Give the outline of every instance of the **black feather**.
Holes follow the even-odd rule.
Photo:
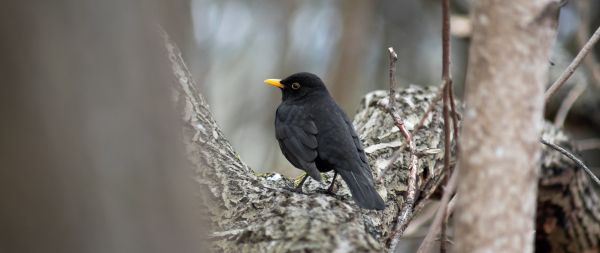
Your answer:
[[[376,190],[373,180],[372,172],[360,140],[354,129],[351,122],[329,94],[323,83],[316,75],[308,73],[297,73],[281,81],[283,88],[282,102],[276,113],[275,122],[276,136],[283,154],[294,166],[307,172],[312,178],[320,180],[320,172],[326,172],[332,170],[338,172],[346,183],[356,203],[363,208],[381,210],[385,208],[385,203]],[[295,83],[295,89],[288,88]]]

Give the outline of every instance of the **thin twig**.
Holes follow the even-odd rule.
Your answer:
[[[590,0],[580,0],[575,3],[579,18],[579,22],[576,33],[576,42],[579,47],[583,47],[586,41],[590,35],[589,34],[588,26],[590,25]],[[584,66],[588,69],[589,76],[593,83],[600,89],[600,67],[596,58],[593,53],[584,59]]]
[[[440,234],[440,253],[446,253],[447,251],[446,247],[447,233],[447,218],[446,220],[448,210],[448,206],[446,206],[442,209],[443,217],[442,222],[440,225],[441,229]]]
[[[394,47],[390,47],[388,48],[389,54],[389,65],[390,63],[389,70],[389,104],[392,109],[395,110],[395,96],[396,80],[395,78],[396,64],[398,57],[396,53],[393,48]]]
[[[589,175],[596,184],[600,186],[600,179],[594,175],[592,171],[579,159],[565,149],[555,144],[551,143],[548,142],[541,138],[541,142],[566,156],[572,160]]]
[[[455,194],[452,198],[448,204],[447,210],[445,218],[447,221],[452,213],[453,213],[456,202],[457,195]]]
[[[456,109],[456,105],[454,95],[453,86],[453,82],[450,78],[449,92],[450,100],[450,110],[452,118],[454,138],[454,142],[458,142],[459,126],[458,127],[459,118],[459,114]]]
[[[567,116],[571,108],[576,101],[579,97],[585,90],[588,85],[584,82],[580,82],[577,86],[573,87],[569,93],[562,102],[560,107],[556,114],[554,122],[554,126],[558,128],[562,127]]]
[[[457,184],[458,172],[458,168],[456,168],[451,176],[445,189],[437,211],[431,224],[428,232],[426,236],[419,247],[416,253],[421,253],[432,252],[432,248],[436,239],[437,235],[440,231],[442,222],[446,218],[446,214],[450,212],[449,204],[450,200],[456,189]],[[441,238],[444,240],[446,238]]]
[[[449,0],[443,0],[442,3],[442,76],[444,80],[448,80],[450,77],[450,29],[449,6]]]
[[[406,140],[409,150],[410,156],[407,195],[400,210],[395,227],[390,236],[391,236],[390,251],[393,252],[397,245],[412,216],[413,208],[416,200],[417,192],[417,176],[418,172],[417,167],[417,158],[415,152],[416,149],[410,133],[406,128],[403,121],[396,111],[394,107],[391,106],[392,102],[395,98],[391,92],[389,98],[390,102],[384,107],[394,121],[394,123],[398,128]],[[397,56],[392,47],[388,48],[390,57],[390,92],[396,86],[394,74],[395,74],[395,61],[397,60]]]
[[[571,62],[567,68],[561,75],[551,86],[545,93],[545,101],[548,101],[550,97],[552,97],[566,82],[574,72],[580,64],[586,55],[590,52],[594,45],[600,38],[600,26],[598,28],[586,43],[576,56],[574,60]]]
[[[386,110],[391,115],[395,125],[397,126],[409,145],[411,149],[412,137],[408,130],[406,128],[400,116],[396,113],[396,109],[394,105],[395,103],[395,88],[396,84],[395,75],[395,66],[397,59],[398,61],[397,55],[393,48],[390,47],[388,48],[390,56],[389,75],[390,79],[389,83],[390,89],[389,97],[387,105],[383,105]]]
[[[446,84],[443,90],[444,92],[442,99],[443,103],[444,133],[444,168],[445,174],[442,183],[443,185],[447,180],[449,175],[453,173],[450,170],[451,142],[450,136],[451,132],[451,125],[454,129],[454,142],[458,141],[458,123],[456,118],[456,114],[452,88],[453,84],[450,69],[451,60],[450,59],[451,54],[450,47],[450,25],[449,0],[442,0],[442,65],[442,81]],[[446,223],[442,221],[441,225],[440,252],[445,253],[446,251]],[[442,210],[442,216],[445,217],[447,206],[445,206],[441,208]],[[450,116],[450,111],[452,111],[452,119]]]
[[[456,197],[456,195],[452,197],[452,198],[446,207],[443,213],[444,213],[444,217],[441,226],[441,233],[440,231],[441,236],[440,253],[445,253],[446,251],[446,241],[450,241],[447,237],[447,229],[449,218],[453,211],[454,206]]]
[[[447,179],[448,175],[451,174],[449,170],[450,168],[451,143],[450,135],[452,130],[451,129],[451,124],[449,104],[450,103],[448,90],[449,85],[447,85],[444,94],[442,101],[443,101],[443,108],[444,130],[444,163],[445,179]],[[443,180],[444,182],[448,180]]]

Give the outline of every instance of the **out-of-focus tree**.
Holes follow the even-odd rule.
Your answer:
[[[161,39],[156,30],[162,21],[168,27],[177,27],[174,13],[168,13],[162,9],[168,3],[156,1],[73,1],[5,1],[0,4],[0,51],[2,56],[0,60],[0,110],[3,118],[0,128],[0,225],[0,252],[201,252],[201,225],[198,215],[201,210],[194,202],[191,172],[182,158],[178,121],[170,95],[169,84],[173,79]],[[187,33],[180,29],[179,36]]]
[[[460,140],[461,152],[459,159],[460,173],[457,197],[456,223],[457,252],[533,252],[534,246],[536,200],[541,150],[539,140],[543,126],[544,91],[547,80],[548,59],[555,35],[558,17],[559,6],[557,2],[546,0],[531,1],[527,2],[483,0],[474,4],[472,44],[470,48],[467,79],[465,116]]]

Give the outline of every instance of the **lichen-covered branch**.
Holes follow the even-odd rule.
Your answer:
[[[219,252],[378,252],[385,251],[384,243],[394,226],[407,189],[409,152],[403,152],[386,174],[381,174],[396,150],[404,146],[402,137],[391,118],[378,104],[387,103],[388,91],[375,91],[368,94],[361,101],[354,122],[355,127],[364,144],[375,178],[380,178],[375,185],[387,204],[385,211],[369,211],[359,209],[353,201],[347,188],[341,181],[337,182],[336,197],[322,193],[327,187],[332,175],[324,176],[323,184],[309,179],[305,185],[305,194],[296,193],[285,189],[293,187],[293,181],[275,173],[257,175],[241,161],[214,121],[207,104],[198,91],[175,45],[167,40],[166,45],[175,78],[173,82],[174,98],[180,111],[184,126],[182,140],[185,144],[188,159],[195,169],[195,179],[201,187],[200,196],[208,208],[207,218],[211,224],[212,250]],[[435,106],[424,122],[422,129],[412,135],[419,158],[418,164],[419,196],[415,205],[415,214],[421,208],[425,200],[429,199],[439,184],[443,175],[442,165],[443,125],[441,118],[441,106]],[[412,130],[437,94],[437,89],[412,86],[395,92],[395,103],[408,130]]]
[[[239,159],[217,126],[205,101],[195,89],[195,85],[175,45],[167,40],[166,44],[175,75],[175,99],[181,111],[184,124],[183,140],[186,144],[186,151],[196,170],[196,180],[206,190],[203,198],[209,207],[209,215],[213,225],[211,236],[214,241],[214,250],[229,252],[277,252],[299,250],[308,250],[328,252],[336,249],[345,252],[383,251],[383,242],[389,235],[406,190],[407,167],[405,157],[400,157],[377,187],[387,204],[386,211],[370,211],[358,209],[345,186],[338,180],[338,192],[333,196],[322,193],[331,178],[326,176],[322,184],[309,180],[305,185],[305,194],[296,193],[285,189],[293,186],[293,181],[278,174],[257,175]],[[372,92],[362,101],[359,112],[354,122],[358,132],[363,141],[373,169],[375,178],[379,178],[382,169],[392,154],[403,142],[398,130],[393,131],[394,124],[385,111],[376,106],[379,101],[388,99],[387,92]],[[427,154],[419,164],[420,179],[430,182],[419,189],[424,200],[435,189],[437,180],[441,174],[438,167],[441,123],[435,112],[426,122],[420,135],[415,136],[417,149]],[[435,94],[434,90],[413,87],[396,93],[396,103],[406,120],[407,127],[412,128]]]
[[[536,217],[536,251],[554,253],[565,252],[569,253],[582,252],[598,252],[600,248],[600,200],[589,177],[584,170],[580,169],[571,159],[548,147],[544,146],[542,152],[542,168],[539,183]],[[568,149],[572,149],[572,145],[566,135],[547,123],[542,138],[547,141]]]

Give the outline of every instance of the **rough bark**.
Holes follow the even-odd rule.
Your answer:
[[[577,168],[574,162],[548,147],[544,147],[542,153],[542,168],[539,183],[539,189],[537,203],[536,226],[536,252],[562,253],[591,252],[598,252],[600,243],[600,200],[587,174],[582,170]],[[549,123],[545,126],[543,137],[546,141],[557,144],[568,149],[573,150],[567,136],[553,127]]]
[[[379,174],[393,152],[402,145],[400,133],[386,113],[377,105],[380,100],[387,99],[387,91],[375,91],[367,94],[362,101],[354,122],[358,132],[365,145],[376,179],[383,179],[375,183],[387,204],[387,210],[380,212],[359,210],[353,202],[344,184],[338,180],[337,185],[339,189],[336,197],[326,195],[318,191],[328,185],[307,181],[306,194],[297,194],[284,189],[292,186],[293,181],[273,172],[258,176],[241,161],[216,124],[205,101],[197,90],[175,46],[167,41],[167,46],[175,75],[175,99],[181,111],[184,124],[184,140],[189,159],[196,169],[196,181],[205,189],[203,198],[211,209],[207,216],[212,223],[213,250],[221,252],[292,252],[296,251],[331,252],[348,252],[385,251],[386,240],[402,202],[407,174],[406,157],[402,157],[384,177]],[[547,220],[560,222],[536,236],[541,244],[551,241],[567,242],[559,246],[577,249],[586,249],[597,247],[600,236],[598,229],[600,222],[600,213],[596,207],[600,204],[586,177],[576,169],[568,159],[550,151],[544,151],[539,203],[552,203],[552,212],[540,213],[537,218],[539,224],[545,224]],[[414,136],[420,158],[420,197],[417,204],[417,210],[432,194],[441,179],[442,139],[441,109],[438,105],[425,123],[425,127]],[[437,92],[434,88],[421,88],[412,86],[397,92],[397,103],[408,127],[410,131]],[[566,136],[548,126],[543,137],[560,145],[565,145]],[[325,177],[328,183],[331,177]],[[574,212],[579,215],[568,215]]]
[[[278,174],[257,175],[239,159],[213,119],[206,102],[195,89],[193,82],[175,46],[167,41],[167,46],[177,80],[175,98],[184,120],[184,139],[189,159],[196,166],[197,180],[207,191],[203,199],[210,208],[210,218],[214,226],[212,236],[214,240],[213,250],[228,252],[281,252],[309,250],[323,252],[349,252],[382,251],[402,201],[407,176],[405,159],[401,159],[382,178],[379,173],[395,150],[402,145],[400,136],[388,114],[377,106],[378,100],[387,99],[387,92],[381,91],[370,93],[363,100],[354,123],[365,145],[365,150],[371,162],[375,179],[382,179],[375,184],[379,192],[386,201],[387,207],[385,211],[369,211],[359,209],[352,200],[346,187],[341,181],[336,182],[338,189],[335,197],[321,192],[331,180],[331,174],[320,184],[310,179],[305,185],[305,195],[287,190],[293,186],[293,181]],[[421,199],[427,199],[437,185],[441,174],[440,165],[441,123],[438,110],[431,116],[415,139],[417,146],[424,158],[419,164],[421,176]],[[428,103],[435,95],[434,89],[422,89],[413,87],[397,93],[397,104],[405,114],[408,129],[416,124],[421,114],[427,109]]]
[[[534,248],[534,222],[541,147],[539,139],[542,130],[543,98],[550,49],[555,35],[558,3],[551,0],[515,1],[482,0],[474,3],[474,31],[469,55],[469,66],[466,83],[466,101],[465,116],[460,141],[462,155],[459,162],[460,170],[455,226],[457,237],[456,252],[532,252]]]

